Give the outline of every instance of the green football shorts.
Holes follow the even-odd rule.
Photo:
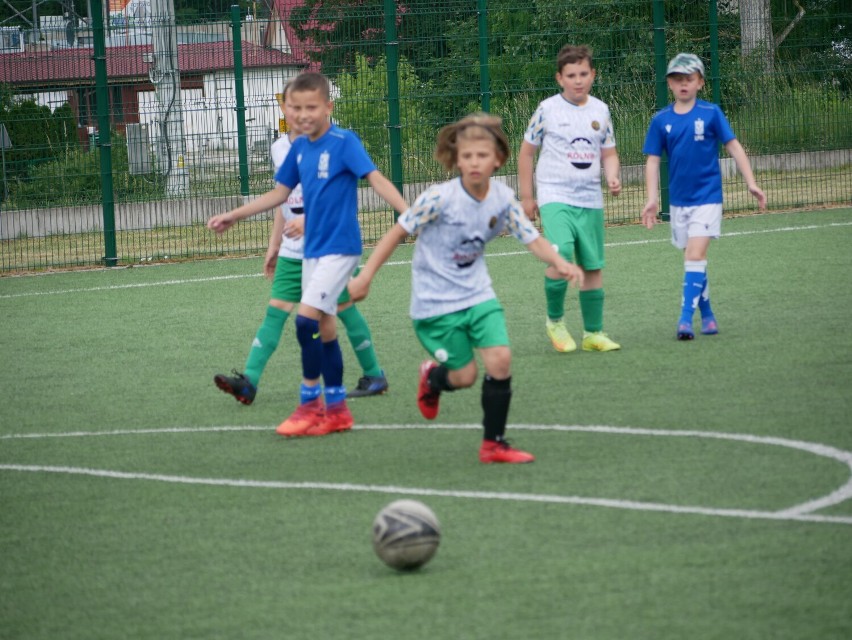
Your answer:
[[[460,311],[424,319],[414,320],[414,330],[421,344],[434,359],[451,370],[461,369],[474,359],[474,348],[483,348],[499,346],[510,346],[503,309],[497,299],[492,299]]]
[[[602,269],[605,265],[604,254],[604,216],[603,209],[582,208],[560,203],[549,203],[540,207],[540,214],[545,238],[556,247],[562,257],[580,266],[587,271]]]

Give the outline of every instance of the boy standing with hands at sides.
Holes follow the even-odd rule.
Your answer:
[[[218,233],[224,232],[240,220],[277,207],[284,203],[294,188],[302,184],[305,214],[302,294],[295,321],[297,337],[301,348],[303,378],[299,406],[275,431],[285,436],[318,436],[351,429],[354,421],[345,401],[347,392],[343,384],[343,360],[336,333],[336,316],[338,299],[359,262],[362,244],[357,215],[357,185],[360,178],[366,179],[377,193],[398,212],[405,211],[407,204],[392,183],[377,170],[357,136],[330,123],[332,108],[328,79],[318,73],[306,72],[297,76],[288,85],[286,93],[294,121],[303,135],[296,139],[281,167],[276,171],[274,188],[254,200],[226,213],[211,217],[207,226]]]
[[[701,333],[707,335],[718,334],[718,326],[710,304],[708,280],[706,270],[708,249],[711,238],[719,238],[721,231],[723,196],[718,146],[721,142],[745,179],[749,192],[757,199],[760,210],[765,209],[766,196],[756,183],[747,155],[733,133],[725,116],[718,106],[697,98],[697,94],[704,86],[704,64],[695,54],[680,53],[671,60],[667,68],[667,83],[676,101],[657,113],[651,121],[642,152],[647,154],[646,169],[647,201],[641,213],[642,222],[650,229],[655,224],[658,207],[659,169],[663,151],[667,154],[669,162],[670,223],[672,244],[684,252],[684,277],[681,315],[677,325],[676,335],[679,340],[694,339],[693,316],[697,305],[702,317]]]
[[[582,284],[582,270],[563,259],[532,225],[509,187],[491,178],[494,172],[505,164],[511,150],[498,117],[477,113],[440,129],[434,157],[448,170],[457,170],[461,176],[427,189],[382,238],[357,277],[350,281],[349,288],[353,301],[365,298],[378,269],[410,233],[417,236],[412,264],[411,313],[417,338],[434,359],[421,363],[417,401],[423,417],[432,420],[438,415],[440,393],[472,386],[479,376],[473,349],[478,350],[485,370],[481,396],[484,436],[479,452],[481,463],[525,463],[534,461],[534,455],[511,447],[504,438],[511,397],[511,354],[503,309],[496,297],[484,258],[485,244],[505,230],[523,242],[534,255],[551,266],[554,274],[578,285]]]
[[[589,94],[596,75],[591,50],[585,46],[566,45],[558,52],[555,78],[562,91],[540,103],[530,121],[520,148],[518,163],[519,193],[524,212],[533,220],[539,211],[545,237],[566,260],[575,262],[585,273],[584,283],[578,295],[584,328],[582,347],[584,351],[606,352],[620,349],[620,345],[603,332],[604,295],[602,273],[604,265],[604,220],[601,172],[602,166],[610,193],[615,197],[621,192],[620,165],[608,105]],[[550,266],[545,272],[544,288],[547,308],[546,331],[555,349],[560,352],[573,352],[577,347],[564,322],[565,299],[568,283]],[[533,182],[533,163],[540,148],[540,155],[535,168],[535,196]]]
[[[241,403],[249,405],[254,401],[261,376],[269,359],[277,348],[287,319],[302,297],[302,274],[304,218],[304,207],[301,184],[290,193],[286,202],[275,215],[264,264],[265,276],[272,280],[272,289],[265,317],[254,338],[245,365],[244,373],[234,370],[232,375],[216,374],[213,381],[219,389],[233,396]],[[364,373],[354,391],[348,393],[348,398],[382,394],[388,387],[387,380],[378,363],[369,328],[359,309],[349,299],[348,293],[345,289],[338,302],[338,316],[346,328],[346,332]],[[289,130],[272,144],[270,152],[275,171],[282,165],[294,141],[302,133],[287,100],[288,87],[285,87],[282,107]]]

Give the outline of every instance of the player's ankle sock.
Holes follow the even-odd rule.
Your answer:
[[[300,387],[300,400],[301,404],[307,403],[320,397],[323,390],[321,385],[308,386],[303,382]]]
[[[334,405],[341,402],[346,399],[346,388],[343,386],[337,386],[333,387],[325,386],[325,394],[326,406]]]
[[[564,314],[565,302],[565,298],[568,286],[568,282],[563,279],[553,279],[545,276],[544,280],[545,282],[544,286],[545,292],[548,318],[555,321],[562,318]]]
[[[603,330],[603,314],[605,294],[603,288],[591,290],[581,290],[579,293],[579,299],[585,332],[597,332]]]
[[[267,307],[266,315],[254,338],[246,361],[244,375],[256,386],[258,385],[264,369],[269,359],[278,346],[289,313],[271,305]]]
[[[365,375],[378,377],[382,375],[382,370],[379,365],[368,324],[358,308],[353,305],[339,312],[338,316],[346,329],[347,335],[354,352]]]

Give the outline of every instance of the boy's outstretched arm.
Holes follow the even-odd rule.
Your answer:
[[[538,150],[536,146],[523,140],[520,147],[517,164],[518,166],[518,177],[519,191],[518,196],[524,212],[531,221],[536,219],[538,212],[538,207],[534,197],[534,189],[533,180],[534,168],[533,168],[535,156]]]
[[[386,202],[400,214],[404,212],[408,207],[406,202],[393,183],[379,171],[375,170],[367,175],[366,179],[379,196],[383,198]]]
[[[378,243],[357,277],[350,280],[347,288],[354,303],[367,297],[372,279],[378,270],[394,252],[399,243],[404,240],[409,233],[397,222],[382,238]]]
[[[264,261],[264,273],[267,278],[271,280],[274,276],[275,270],[277,265],[278,255],[282,239],[281,237],[284,230],[285,221],[280,212],[276,212],[266,254]]]
[[[272,189],[255,199],[243,205],[225,213],[211,217],[206,224],[208,228],[220,234],[227,230],[238,221],[266,211],[275,209],[286,201],[292,189],[279,183],[278,182]]]
[[[567,261],[554,249],[552,244],[543,237],[545,236],[540,236],[525,246],[538,258],[556,269],[562,277],[577,287],[582,286],[584,279],[584,271],[578,266]]]
[[[734,160],[738,169],[745,179],[749,192],[757,199],[760,210],[765,210],[767,199],[765,193],[758,187],[747,155],[741,144],[735,138],[725,145],[726,151]]]
[[[658,207],[659,175],[659,171],[661,160],[660,156],[648,155],[646,162],[645,172],[645,176],[647,199],[646,203],[641,212],[641,219],[643,224],[649,229],[653,228],[656,221]]]

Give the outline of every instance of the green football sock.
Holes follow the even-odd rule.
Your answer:
[[[603,330],[604,289],[599,289],[579,291],[579,299],[585,332],[595,332]]]
[[[365,319],[358,308],[354,305],[338,313],[340,319],[344,325],[350,342],[361,367],[365,375],[377,377],[383,375],[382,369],[380,368],[373,344],[370,330]]]
[[[565,298],[568,286],[568,282],[563,279],[551,279],[545,275],[545,292],[548,318],[553,321],[559,320],[564,316],[565,302]]]
[[[244,375],[257,387],[264,369],[269,359],[278,346],[283,329],[289,313],[276,307],[269,305],[267,309],[266,315],[254,338],[246,363]]]

